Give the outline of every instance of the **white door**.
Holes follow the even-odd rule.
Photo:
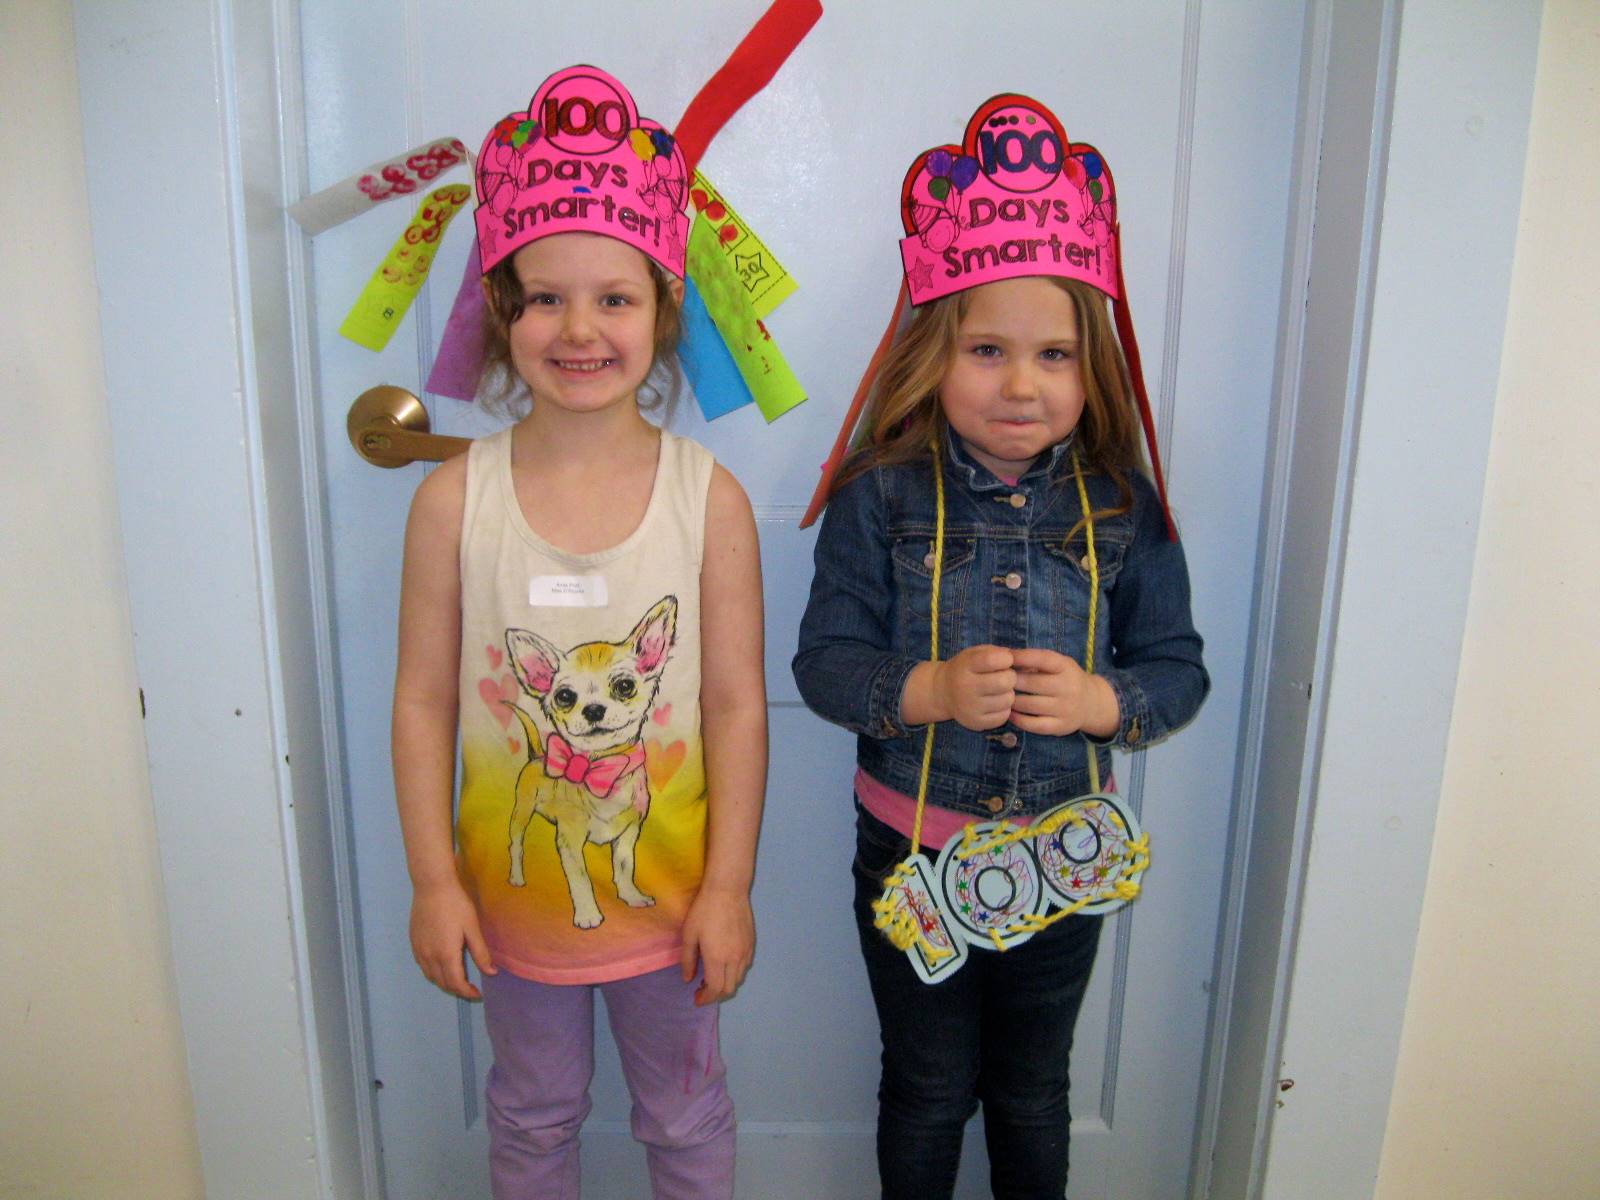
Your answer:
[[[772,85],[731,122],[701,164],[798,277],[801,287],[770,323],[812,400],[770,427],[750,407],[707,426],[688,402],[674,425],[708,445],[742,480],[758,509],[766,582],[772,768],[756,895],[760,942],[754,973],[721,1022],[741,1128],[740,1195],[765,1199],[874,1196],[875,1026],[849,914],[853,742],[802,707],[787,668],[810,575],[811,534],[795,527],[843,410],[896,294],[900,176],[916,150],[956,138],[976,104],[1001,89],[1033,93],[1055,108],[1071,136],[1104,148],[1120,182],[1128,280],[1216,688],[1199,721],[1174,742],[1118,765],[1119,781],[1152,832],[1154,858],[1143,899],[1109,925],[1075,1050],[1073,1188],[1075,1199],[1176,1200],[1186,1194],[1198,1102],[1251,601],[1301,48],[1300,8],[1270,0],[1123,5],[1062,2],[868,4],[836,2]],[[486,1196],[486,1139],[479,1096],[488,1055],[477,1010],[434,991],[412,965],[406,935],[409,891],[393,807],[387,737],[402,524],[422,468],[376,470],[350,452],[343,427],[349,401],[379,381],[420,389],[463,267],[470,217],[446,235],[432,281],[390,347],[374,355],[333,332],[409,214],[396,203],[315,239],[313,305],[332,535],[339,676],[383,1162],[389,1200]],[[523,104],[549,70],[591,60],[627,81],[645,113],[669,125],[763,9],[764,0],[536,5],[498,0],[321,0],[301,7],[311,188],[320,188],[411,145],[450,134],[475,146],[492,121]],[[642,1156],[628,1139],[626,1091],[604,1034],[584,1154],[590,1196],[646,1196]],[[436,432],[476,435],[494,426],[466,404],[428,397]],[[960,1194],[987,1194],[981,1139],[970,1138]]]

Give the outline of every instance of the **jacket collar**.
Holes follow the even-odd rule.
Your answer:
[[[972,456],[959,437],[947,426],[945,430],[945,457],[963,483],[973,490],[984,491],[1007,489],[1013,486],[999,479],[994,473]],[[1075,441],[1075,430],[1064,439],[1039,456],[1019,479],[1015,487],[1043,483],[1053,476],[1062,459]]]

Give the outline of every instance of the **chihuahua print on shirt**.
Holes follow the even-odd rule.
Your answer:
[[[622,642],[591,641],[563,651],[532,631],[512,628],[504,634],[511,665],[521,688],[536,702],[551,732],[543,739],[534,716],[518,705],[510,705],[524,728],[529,756],[518,775],[509,832],[509,883],[524,887],[524,842],[534,813],[554,826],[555,843],[572,903],[574,926],[592,930],[603,922],[583,853],[586,842],[611,846],[614,884],[619,898],[629,906],[646,907],[656,903],[634,883],[635,849],[652,801],[642,733],[675,640],[678,601],[670,594],[654,604]]]

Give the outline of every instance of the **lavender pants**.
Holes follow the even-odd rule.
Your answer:
[[[579,1130],[591,1107],[588,1090],[593,1073],[594,991],[602,994],[632,1100],[631,1133],[645,1146],[654,1200],[732,1200],[736,1124],[718,1046],[717,1006],[695,1008],[692,997],[699,982],[684,984],[677,966],[636,977],[598,985],[547,985],[519,978],[505,971],[482,979],[485,1021],[495,1055],[486,1090],[493,1200],[575,1200],[579,1195]]]

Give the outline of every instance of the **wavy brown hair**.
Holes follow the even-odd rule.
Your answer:
[[[485,306],[483,326],[485,343],[482,401],[487,411],[510,419],[522,419],[531,409],[533,398],[513,367],[508,332],[526,308],[522,286],[516,275],[511,254],[483,275]],[[669,420],[681,390],[682,372],[676,349],[682,334],[681,303],[672,290],[673,277],[655,261],[645,257],[655,290],[654,352],[651,370],[639,390],[639,408]]]
[[[937,391],[954,356],[958,334],[970,304],[971,289],[917,307],[908,327],[892,346],[875,381],[851,451],[834,480],[830,495],[849,481],[879,465],[907,463],[929,458],[935,439],[942,443],[947,426]],[[1078,281],[1055,277],[1043,277],[1066,293],[1073,303],[1078,328],[1080,368],[1086,404],[1076,429],[1076,443],[1084,470],[1110,477],[1119,488],[1118,504],[1090,514],[1095,520],[1128,512],[1132,505],[1131,473],[1149,474],[1129,374],[1102,292]],[[1058,476],[1071,477],[1070,460],[1058,467]]]

